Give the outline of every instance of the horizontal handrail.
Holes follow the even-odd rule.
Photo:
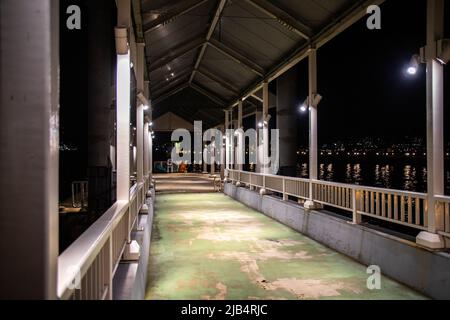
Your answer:
[[[421,230],[426,230],[428,225],[428,195],[423,193],[381,188],[318,180],[312,180],[294,177],[288,177],[234,170],[229,170],[229,179],[245,183],[252,187],[257,187],[276,192],[281,193],[285,201],[289,196],[298,198],[302,200],[310,200],[318,204],[336,207],[353,213],[353,221],[358,224],[361,220],[361,216],[367,216],[381,220],[408,226]],[[446,219],[450,220],[447,208],[450,197],[442,197],[441,199],[446,205]],[[258,177],[257,181],[254,177]]]
[[[438,195],[439,196],[435,196],[435,199],[440,202],[445,203],[450,203],[450,196],[446,196]]]
[[[417,197],[426,198],[428,194],[424,193],[421,193],[409,191],[400,190],[396,189],[387,189],[376,187],[365,186],[361,185],[357,185],[345,183],[341,183],[321,180],[313,180],[302,178],[286,176],[280,176],[271,174],[253,173],[255,172],[232,170],[227,170],[230,172],[234,172],[254,175],[259,176],[274,177],[274,178],[290,180],[303,182],[310,183],[311,181],[314,183],[319,183],[323,185],[327,185],[341,187],[356,189],[361,189],[378,192],[389,191],[390,193],[394,193],[400,195],[412,195]],[[450,197],[444,196],[436,196],[437,200],[439,198],[450,201]]]
[[[110,236],[112,231],[115,227],[120,218],[124,215],[128,207],[127,201],[117,201],[105,214],[92,225],[70,246],[58,257],[58,296],[63,299],[67,297],[68,293],[70,294],[73,289],[69,289],[76,279],[76,277],[83,277],[92,262]]]
[[[134,185],[130,190],[129,201],[122,200],[115,203],[73,243],[58,257],[57,295],[61,299],[103,299],[112,297],[112,279],[128,239],[137,219],[137,214],[145,201],[145,189],[149,184],[150,177],[146,176],[145,181]]]
[[[441,233],[442,234],[446,236],[450,237],[450,196],[436,196],[435,199],[437,201],[438,205],[442,205],[441,209],[443,213],[443,229]]]

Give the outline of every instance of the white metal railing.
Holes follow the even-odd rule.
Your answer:
[[[130,201],[118,201],[109,209],[58,257],[58,265],[57,291],[59,299],[91,300],[112,299],[112,280],[123,253],[126,245],[130,240],[130,234],[136,223],[139,211],[145,201],[150,180],[146,177],[145,182],[133,186],[130,190]]]
[[[338,208],[352,213],[354,222],[360,222],[361,216],[365,216],[422,230],[427,230],[428,224],[428,203],[427,194],[387,189],[366,187],[362,186],[314,180],[255,173],[233,170],[229,170],[229,179],[234,182],[239,182],[252,187],[262,188],[282,194],[285,201],[289,196],[304,200],[311,200],[317,203]],[[445,210],[445,232],[450,232],[450,218],[449,207],[450,197],[441,197]]]
[[[441,232],[440,233],[448,237],[450,237],[450,197],[448,196],[438,196],[440,197],[436,197],[438,207],[439,206],[441,206],[441,209],[443,213],[443,231]]]

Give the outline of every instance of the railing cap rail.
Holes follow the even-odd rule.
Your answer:
[[[421,193],[401,190],[393,189],[389,189],[374,187],[351,184],[333,182],[321,180],[313,180],[294,177],[290,177],[280,176],[269,174],[255,173],[251,172],[234,170],[230,170],[230,172],[234,172],[255,175],[259,176],[274,177],[274,178],[290,180],[305,182],[311,182],[317,184],[325,185],[334,186],[342,188],[346,188],[353,189],[357,191],[370,191],[388,194],[394,194],[402,196],[410,196],[419,198],[424,199],[427,197],[427,193]],[[443,196],[439,196],[439,199],[446,201],[450,199],[450,197]]]
[[[92,225],[73,243],[58,257],[58,283],[57,291],[60,298],[64,297],[66,292],[77,276],[82,277],[89,267],[92,262],[100,251],[103,245],[107,240],[115,226],[126,211],[128,207],[128,201],[117,201],[113,206],[106,211],[104,215],[100,218]],[[78,271],[81,272],[78,276]]]

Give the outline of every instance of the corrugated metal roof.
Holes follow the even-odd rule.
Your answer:
[[[265,76],[300,48],[306,46],[311,39],[339,21],[344,13],[367,2],[355,0],[172,0],[141,0],[142,25],[146,46],[146,54],[151,96],[155,113],[160,114],[169,111],[174,112],[188,120],[207,120],[211,124],[218,123],[224,116],[222,109],[226,108],[254,84],[265,79]],[[251,99],[246,102],[246,109],[255,104]]]

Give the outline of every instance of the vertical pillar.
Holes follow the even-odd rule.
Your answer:
[[[237,124],[236,129],[240,131],[237,131],[237,140],[238,138],[237,146],[235,149],[236,159],[235,164],[235,168],[238,170],[242,171],[243,169],[243,164],[245,159],[244,155],[245,149],[244,143],[245,143],[244,139],[243,130],[243,101],[239,99],[238,106],[238,111]]]
[[[444,194],[444,88],[443,65],[437,61],[437,41],[444,38],[444,0],[428,0],[427,7],[427,45],[425,50],[427,69],[427,170],[428,208],[428,232],[422,232],[418,235],[416,240],[418,244],[434,249],[444,248],[444,238],[435,232],[442,230],[444,217],[444,208],[435,201],[435,196]]]
[[[219,156],[220,162],[219,160],[220,165],[220,167],[219,165],[221,179],[225,178],[224,177],[225,170],[226,164],[226,153],[225,140],[224,140],[226,129],[225,125],[221,128],[219,130],[221,129],[222,135],[220,142],[219,153],[218,158]]]
[[[215,139],[217,138],[215,137],[214,136],[214,141],[211,141],[211,146],[210,150],[211,154],[210,160],[211,162],[210,167],[210,171],[211,175],[213,175],[215,174],[215,170],[216,154],[217,153]]]
[[[149,167],[149,149],[150,143],[149,138],[149,123],[148,118],[147,116],[144,125],[143,134],[144,138],[143,145],[143,170],[145,178],[148,179]]]
[[[128,43],[127,36],[129,30],[131,17],[130,10],[130,0],[120,0],[117,2],[118,10],[118,27],[116,28],[117,56],[116,101],[116,111],[117,119],[116,123],[117,141],[117,200],[122,200],[129,201],[130,181],[130,131],[129,127],[130,121],[130,93],[131,89],[130,60],[130,52],[125,43]]]
[[[277,79],[277,127],[279,131],[279,149],[280,155],[279,159],[280,163],[280,175],[287,176],[296,176],[297,158],[298,136],[297,132],[298,124],[297,109],[300,101],[299,92],[299,78],[298,69],[293,67]]]
[[[206,156],[207,158],[207,152],[208,152],[206,147],[204,147],[203,152],[203,156],[202,160],[203,162],[203,173],[207,173],[208,170],[207,165]]]
[[[255,120],[256,140],[256,148],[257,149],[253,150],[253,146],[250,146],[250,148],[249,152],[251,153],[255,153],[256,157],[256,163],[254,164],[255,168],[255,172],[258,173],[262,172],[260,163],[262,158],[261,149],[262,151],[262,146],[260,146],[261,141],[261,137],[260,130],[263,128],[259,126],[263,123],[262,111],[257,108],[255,114]]]
[[[151,180],[153,169],[153,159],[152,155],[153,149],[153,139],[151,135],[153,123],[152,120],[152,107],[150,100],[149,81],[145,79],[144,84],[144,94],[148,100],[149,100],[150,104],[149,108],[147,112],[148,118],[148,123],[149,127],[148,134],[149,138],[148,142],[148,171],[146,174],[150,175],[149,176],[150,181]],[[144,60],[145,58],[145,52],[144,54]]]
[[[230,116],[230,112],[229,110],[225,110],[225,122],[224,127],[225,147],[225,168],[226,170],[230,169],[231,157],[231,143],[230,138],[227,133],[227,131],[230,127],[230,120],[231,122]]]
[[[309,123],[310,127],[309,134],[310,134],[309,141],[309,169],[310,179],[314,179],[314,180],[318,178],[318,149],[317,126],[317,107],[312,105],[312,97],[317,94],[317,56],[316,49],[311,49],[309,55],[309,109]]]
[[[133,41],[130,40],[131,20],[131,4],[130,0],[117,0],[118,16],[118,26],[116,30],[117,71],[116,87],[117,131],[117,200],[129,202],[130,198],[130,134],[129,125],[130,121],[131,83],[130,58],[129,42],[134,47]],[[124,250],[122,258],[129,261],[138,259],[140,254],[140,247],[136,240],[131,241],[131,230],[135,221],[131,221],[129,217],[127,232],[127,244]]]
[[[309,118],[309,176],[310,180],[309,189],[309,200],[305,202],[304,207],[307,209],[316,209],[321,206],[313,202],[313,195],[312,180],[317,180],[318,176],[318,148],[317,125],[317,105],[313,102],[314,98],[317,94],[317,52],[315,48],[311,48],[309,54],[309,94],[308,98]]]
[[[136,109],[137,113],[136,117],[137,151],[137,183],[144,183],[144,107],[142,103],[137,98],[137,107]],[[136,54],[136,64],[137,86],[137,91],[140,93],[144,93],[144,88],[145,48],[145,43],[137,43],[136,46],[137,49]]]
[[[1,0],[0,5],[0,93],[0,111],[0,169],[2,173],[0,177],[0,250],[2,262],[0,266],[0,299],[55,299],[57,295],[58,219],[58,167],[59,145],[59,74],[59,0]]]
[[[269,86],[267,80],[263,84],[263,102],[262,123],[263,125],[262,130],[263,135],[262,138],[262,160],[261,169],[262,167],[261,173],[268,174],[269,163],[269,125],[268,121],[269,109],[269,105],[270,101],[269,100],[270,96],[269,91]]]

